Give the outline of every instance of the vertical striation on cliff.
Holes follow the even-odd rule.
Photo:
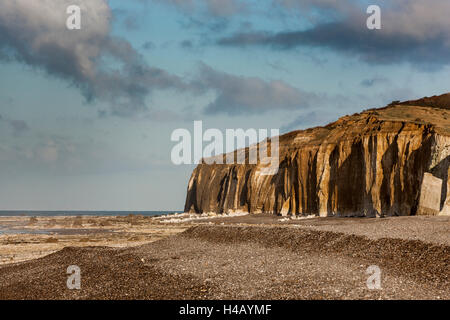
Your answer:
[[[370,110],[350,116],[345,116],[327,126],[292,132],[279,137],[279,171],[273,175],[260,175],[265,164],[199,164],[192,174],[189,183],[184,211],[201,213],[206,212],[227,213],[241,211],[252,213],[262,212],[286,215],[355,216],[384,216],[444,213],[450,211],[447,193],[450,150],[450,94]],[[421,193],[436,192],[436,185],[442,186],[438,197],[421,197]],[[427,186],[426,172],[443,183],[433,180],[433,186]],[[440,102],[436,108],[432,106],[433,98]],[[428,207],[436,209],[430,211]]]

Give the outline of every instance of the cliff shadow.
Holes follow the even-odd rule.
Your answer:
[[[420,147],[410,152],[411,146],[411,142],[407,143],[403,152],[400,156],[398,155],[399,149],[397,136],[388,148],[383,156],[382,161],[383,179],[380,191],[380,195],[382,214],[393,215],[415,215],[417,211],[424,174],[429,167],[431,161],[432,145],[432,137],[426,129],[422,135],[422,141]],[[393,182],[391,185],[391,177],[394,173]],[[400,160],[405,157],[404,163]]]
[[[381,162],[383,173],[383,178],[380,190],[381,212],[382,215],[415,215],[417,211],[423,177],[431,161],[432,145],[432,139],[427,129],[423,134],[423,138],[420,147],[415,150],[411,151],[411,142],[407,143],[403,152],[399,158],[398,135],[397,135],[387,149],[382,158]],[[390,181],[393,173],[393,182]],[[405,156],[405,160],[401,161]]]
[[[363,144],[361,140],[352,144],[349,155],[339,167],[339,159],[341,155],[337,145],[330,155],[329,161],[330,169],[330,177],[328,187],[329,197],[328,195],[327,209],[328,215],[332,215],[336,213],[340,215],[364,215],[364,199],[366,198],[365,189],[366,173]]]

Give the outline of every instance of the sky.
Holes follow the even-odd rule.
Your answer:
[[[450,92],[450,2],[442,0],[404,0],[378,1],[348,0],[140,0],[1,0],[0,5],[0,210],[150,210],[179,211],[183,209],[188,180],[195,165],[175,165],[171,160],[171,151],[176,143],[170,140],[174,129],[185,128],[192,132],[195,120],[202,120],[204,128],[231,129],[279,129],[281,133],[327,124],[341,116],[384,105],[396,100],[407,100]],[[67,9],[71,4],[81,7],[81,30],[70,30],[66,27]],[[378,5],[381,9],[381,29],[369,30],[366,25],[368,5]]]

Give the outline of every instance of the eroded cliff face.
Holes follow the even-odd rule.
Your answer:
[[[358,114],[344,117],[327,126],[289,133],[280,137],[279,170],[275,175],[260,175],[264,164],[236,164],[232,165],[216,164],[200,164],[194,171],[189,182],[185,207],[185,211],[201,213],[206,212],[227,213],[239,211],[254,213],[266,212],[287,215],[353,216],[408,215],[429,211],[424,209],[427,205],[420,198],[425,172],[443,181],[438,206],[440,211],[446,212],[447,192],[450,146],[450,110],[425,106],[393,105],[385,108],[371,110]]]

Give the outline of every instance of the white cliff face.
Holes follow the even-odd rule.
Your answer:
[[[450,213],[449,184],[450,182],[448,178],[449,176],[450,152],[450,137],[441,135],[436,135],[433,143],[431,161],[429,171],[432,175],[432,177],[428,177],[429,183],[424,182],[422,185],[421,198],[419,205],[420,207],[422,203],[426,203],[430,206],[435,206],[433,211],[432,209],[429,214],[437,214],[446,215]],[[438,204],[436,208],[436,202],[435,198],[438,198]],[[429,197],[425,195],[429,193]]]
[[[438,165],[444,160],[450,156],[450,136],[436,135],[434,141],[432,149],[432,161],[430,165],[431,170]]]
[[[261,164],[208,165],[200,164],[194,171],[189,184],[185,211],[224,213],[234,211],[243,211],[253,213],[265,212],[286,215],[354,216],[407,215],[417,214],[425,205],[424,200],[432,203],[432,207],[444,212],[450,211],[446,205],[450,146],[450,120],[437,123],[435,119],[450,119],[450,111],[425,107],[393,106],[342,118],[328,126],[289,133],[280,137],[279,170],[273,175],[261,175]],[[425,178],[426,174],[442,181],[439,194],[435,194],[437,180]],[[421,190],[428,187],[422,193],[431,192],[433,196],[424,196],[421,202]],[[427,185],[433,180],[433,188]]]
[[[446,195],[442,209],[439,215],[450,215],[450,179],[447,179],[447,190]],[[450,167],[448,170],[447,177],[450,175]]]

